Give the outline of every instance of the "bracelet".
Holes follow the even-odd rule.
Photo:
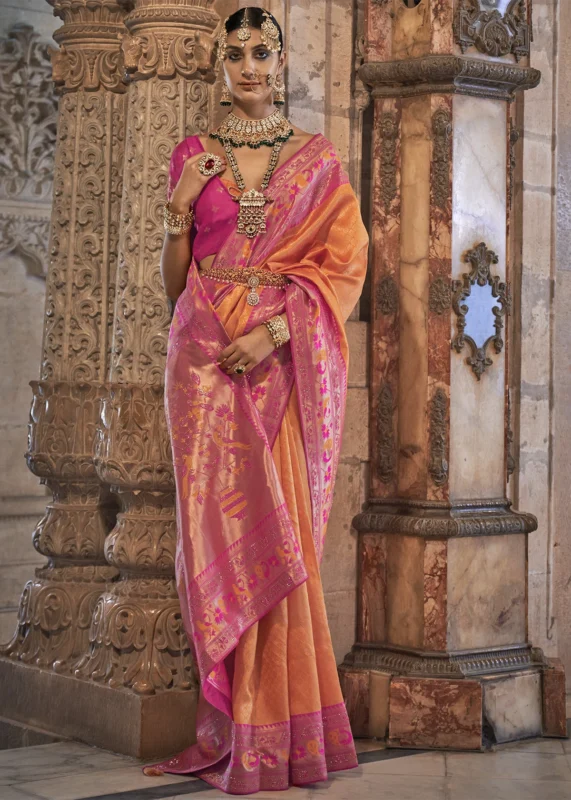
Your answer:
[[[281,316],[277,315],[264,322],[270,333],[274,342],[275,347],[278,348],[290,340],[290,334],[288,326]]]
[[[194,213],[191,208],[186,214],[179,214],[173,213],[170,209],[170,201],[166,203],[164,210],[164,227],[166,232],[171,234],[178,235],[184,234],[192,227],[194,220]]]

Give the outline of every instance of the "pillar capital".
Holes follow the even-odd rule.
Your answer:
[[[219,22],[219,17],[211,8],[213,0],[198,3],[194,0],[181,0],[164,3],[159,0],[138,0],[134,9],[130,12],[125,21],[129,33],[122,38],[122,48],[126,71],[131,80],[156,77],[167,79],[179,76],[189,79],[201,77],[213,80],[214,76],[212,53],[214,44],[213,34]]]
[[[62,19],[64,24],[54,34],[54,38],[60,46],[59,51],[53,51],[52,56],[53,79],[56,86],[63,92],[70,92],[82,89],[95,91],[102,87],[113,92],[124,92],[126,87],[123,81],[123,66],[120,45],[120,36],[123,29],[123,21],[129,7],[114,0],[47,0],[53,6],[54,14]]]

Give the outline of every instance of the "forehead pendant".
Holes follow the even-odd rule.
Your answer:
[[[243,16],[241,24],[237,32],[238,38],[242,44],[242,48],[245,46],[245,42],[251,38],[251,33],[249,25],[248,10],[246,9]]]

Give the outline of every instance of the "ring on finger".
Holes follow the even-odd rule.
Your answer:
[[[207,152],[198,160],[198,169],[201,174],[209,177],[214,175],[220,171],[223,163],[221,158],[213,153]]]
[[[239,374],[239,375],[244,374],[246,370],[246,366],[242,364],[236,364],[233,369],[234,373]]]

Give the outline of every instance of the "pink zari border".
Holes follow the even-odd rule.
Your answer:
[[[283,790],[292,785],[303,785],[327,779],[327,773],[357,767],[357,758],[347,713],[344,704],[337,704],[312,713],[292,716],[290,720],[271,725],[259,726],[232,724],[231,740],[226,739],[227,753],[214,767],[197,770],[189,749],[182,754],[164,762],[164,769],[174,773],[185,773],[192,772],[213,786],[231,794],[242,795],[260,791]],[[213,736],[214,727],[211,732],[211,744],[220,751],[221,737],[220,732]],[[227,725],[226,736],[231,734]]]

